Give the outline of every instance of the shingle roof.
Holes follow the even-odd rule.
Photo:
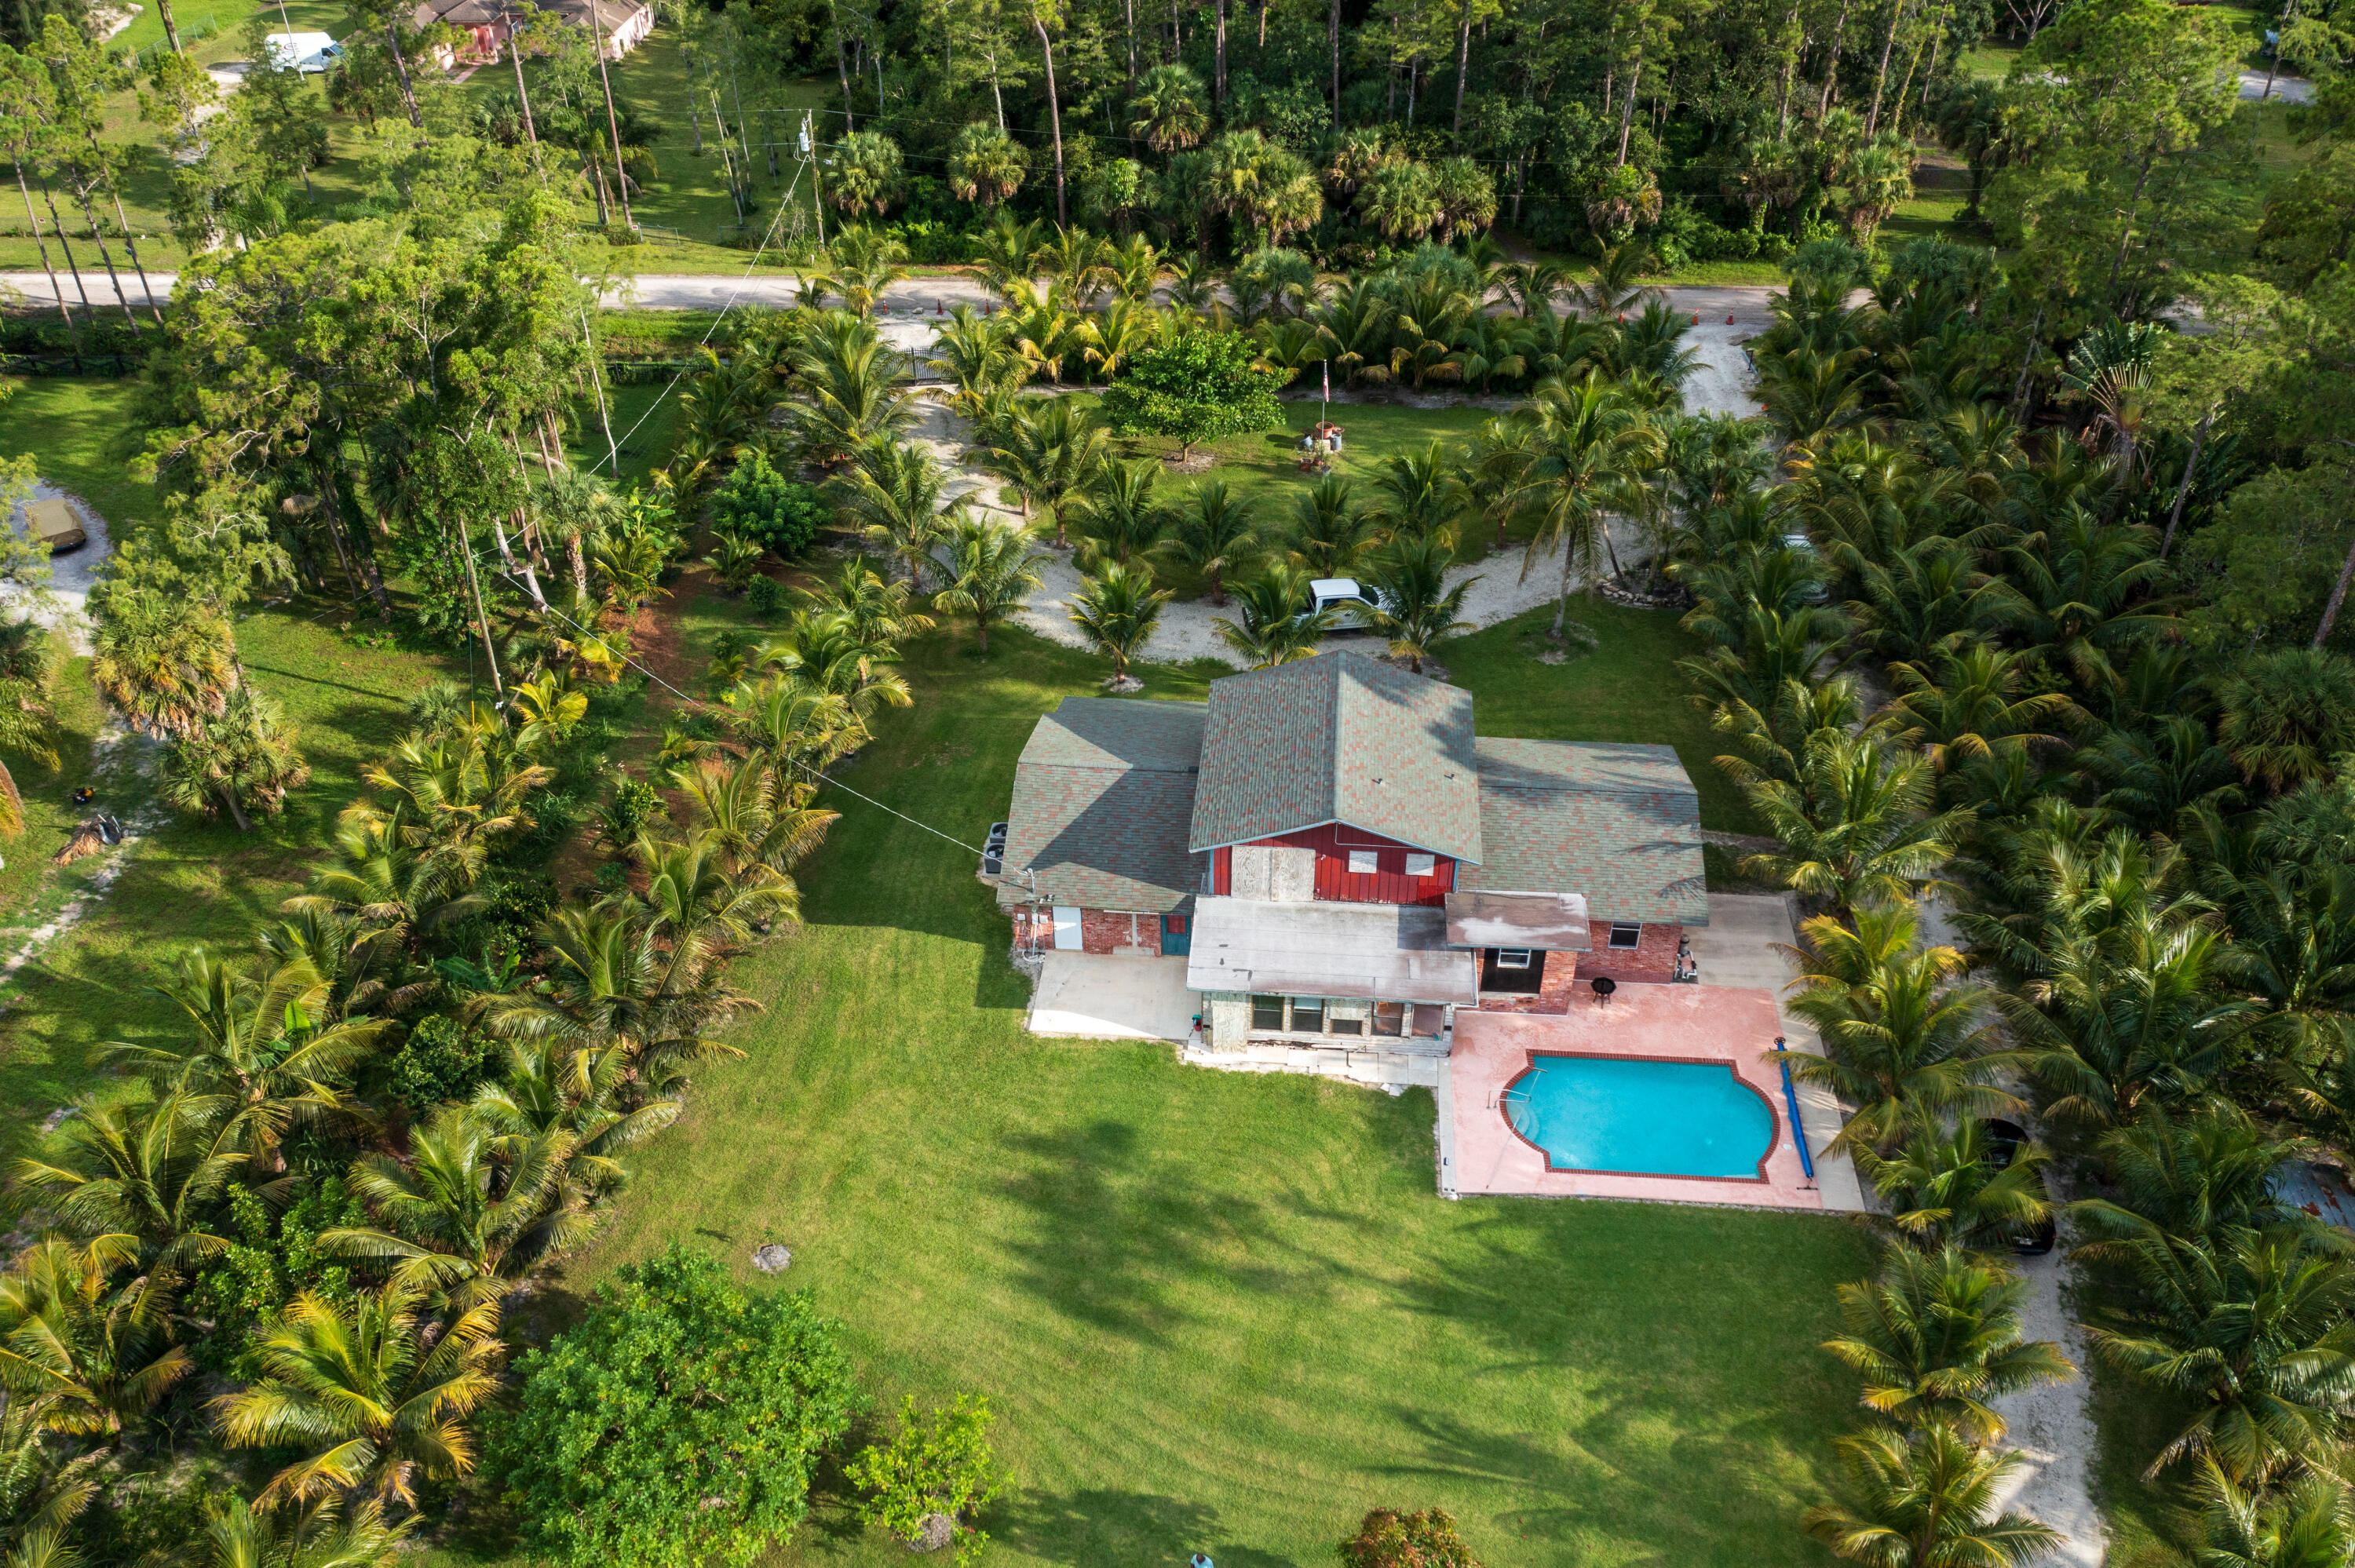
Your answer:
[[[1202,704],[1067,697],[1054,713],[1041,716],[1018,763],[998,901],[1012,906],[1030,897],[1029,871],[1035,871],[1038,895],[1050,903],[1118,911],[1168,913],[1182,907],[1201,885],[1208,858],[1189,854],[1187,841],[1204,722]]]
[[[1582,893],[1594,919],[1706,926],[1708,908],[1697,792],[1672,747],[1657,745],[1553,742],[1483,736],[1476,742],[1480,814],[1487,857],[1479,865],[1458,868],[1456,887],[1467,891]]]
[[[1199,852],[1339,821],[1381,836],[1473,863],[1483,857],[1483,835],[1469,693],[1393,668],[1359,653],[1342,652],[1220,679],[1211,685],[1188,844]]]

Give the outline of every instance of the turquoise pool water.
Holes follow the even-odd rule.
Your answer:
[[[1764,1098],[1739,1080],[1729,1064],[1540,1054],[1505,1090],[1504,1107],[1512,1128],[1546,1153],[1550,1170],[1755,1180],[1774,1137],[1774,1115]]]

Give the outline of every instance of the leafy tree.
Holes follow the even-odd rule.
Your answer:
[[[763,453],[755,450],[736,464],[712,496],[711,506],[717,527],[756,543],[782,559],[790,559],[810,546],[827,515],[815,487],[780,475]]]
[[[859,1516],[912,1544],[923,1540],[931,1520],[944,1518],[954,1531],[962,1564],[976,1560],[988,1542],[987,1533],[970,1521],[1006,1486],[987,1437],[992,1416],[986,1398],[966,1394],[933,1413],[929,1422],[920,1420],[914,1396],[904,1396],[897,1429],[887,1444],[869,1445],[846,1467],[849,1479],[860,1489]]]
[[[720,1264],[674,1244],[658,1256],[618,1269],[579,1325],[518,1361],[518,1410],[497,1443],[499,1468],[534,1547],[565,1564],[686,1565],[698,1563],[749,1563],[783,1544],[808,1512],[808,1490],[820,1457],[847,1431],[860,1399],[835,1324],[818,1315],[806,1294],[751,1294],[730,1283]]]
[[[1255,368],[1256,351],[1251,340],[1238,332],[1182,328],[1164,334],[1158,343],[1132,358],[1126,374],[1106,388],[1102,404],[1105,422],[1123,434],[1161,434],[1180,440],[1182,459],[1199,442],[1282,426],[1283,418],[1275,395],[1284,376]]]

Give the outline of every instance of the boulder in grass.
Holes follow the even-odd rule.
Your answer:
[[[911,1552],[927,1553],[943,1550],[954,1542],[956,1531],[955,1521],[948,1513],[934,1511],[926,1514],[920,1520],[916,1534],[904,1542]]]
[[[761,1245],[752,1255],[755,1266],[762,1272],[773,1274],[785,1270],[791,1264],[792,1255],[789,1249],[782,1245],[773,1243]]]

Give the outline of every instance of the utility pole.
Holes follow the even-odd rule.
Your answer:
[[[812,173],[817,241],[821,249],[825,246],[822,181],[817,145],[814,137],[811,116],[805,111],[801,138],[801,147]]]

